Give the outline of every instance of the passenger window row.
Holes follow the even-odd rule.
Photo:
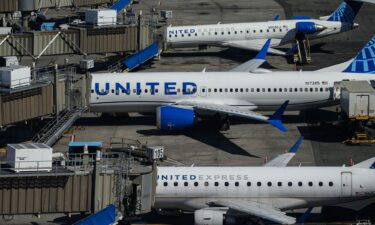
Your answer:
[[[281,187],[283,186],[283,182],[280,181],[276,183],[275,186]],[[230,182],[226,181],[222,183],[224,184],[223,185],[227,187],[230,186]],[[240,186],[240,182],[237,181],[232,184],[233,185],[234,183],[234,186],[238,187]],[[303,186],[303,182],[302,181],[298,181],[300,182],[297,182],[297,186],[301,187]],[[272,187],[274,183],[270,182],[265,183],[268,187]],[[204,181],[206,182],[203,182],[203,186],[207,187],[210,183],[208,181]],[[314,182],[310,181],[308,183],[307,181],[307,186],[312,187],[313,187],[313,183]],[[216,181],[212,184],[216,187],[218,187],[220,182]],[[260,187],[262,186],[262,182],[258,181],[257,183],[256,181],[256,186]],[[289,181],[288,183],[287,181],[287,186],[291,187],[293,186],[293,182]],[[199,182],[195,181],[192,185],[196,187],[199,186]],[[185,187],[189,186],[189,182],[185,181],[184,183],[183,181],[183,186],[185,186]],[[323,182],[319,180],[318,184],[319,188],[323,186]],[[179,182],[175,181],[177,182],[173,182],[173,186],[175,186],[175,187],[179,186]],[[246,186],[250,187],[252,184],[249,180],[247,183],[246,181]],[[333,182],[331,180],[329,183],[328,181],[328,186],[331,187],[333,186]],[[163,186],[168,186],[168,182],[163,182]]]
[[[325,88],[321,87],[309,88],[305,87],[307,88],[206,88],[202,88],[201,90],[203,93],[207,91],[207,92],[212,93],[223,93],[231,92],[229,93],[238,92],[259,92],[257,93],[264,92],[269,92],[269,93],[273,92],[277,93],[288,92],[328,92],[330,88],[326,87]],[[153,89],[144,89],[142,90],[138,90],[138,94],[142,93],[150,93],[152,94],[159,93],[158,89],[151,90]],[[125,93],[130,94],[129,91],[111,89],[111,93],[116,93],[117,94],[121,93]],[[190,93],[191,91],[196,93],[196,89],[189,89],[189,88],[185,90]],[[175,92],[180,93],[182,89],[178,88],[177,89],[172,91]],[[132,89],[132,93],[137,93],[137,89]],[[101,89],[101,93],[105,93],[105,89]],[[90,93],[95,93],[94,89],[92,89]],[[107,91],[106,90],[107,94],[109,93],[108,89]],[[168,94],[168,90],[166,90],[167,92]]]
[[[309,88],[305,87],[307,88],[218,88],[212,88],[214,89],[208,88],[207,91],[210,92],[215,92],[213,93],[220,92],[281,92],[326,92],[330,91],[328,87],[325,88],[321,87]],[[202,92],[206,92],[206,88],[205,90],[203,87]]]
[[[202,37],[203,36],[206,34],[210,35],[209,36],[214,34],[215,35],[225,35],[225,34],[229,35],[233,34],[238,35],[236,34],[241,34],[246,33],[242,30],[238,31],[232,31],[234,32],[229,31],[213,32],[199,32],[195,33],[194,32],[194,36],[198,36],[198,33],[200,33]],[[265,32],[268,33],[272,32],[275,33],[278,31],[279,32],[288,31],[288,29],[284,29],[284,30],[281,28],[277,29],[276,28],[272,29],[266,29]],[[175,34],[174,33],[174,37],[178,37],[180,35],[181,37],[185,37],[185,35],[189,37],[191,37],[193,34],[190,33],[186,34],[183,33],[179,34]],[[263,33],[263,29],[255,30],[256,29],[252,30],[252,33]],[[251,30],[246,30],[247,35],[248,34],[251,33]],[[173,35],[171,34],[169,35],[170,39]]]

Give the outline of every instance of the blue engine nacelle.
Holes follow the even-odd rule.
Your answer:
[[[325,29],[325,27],[321,25],[317,25],[313,22],[297,22],[296,25],[296,29],[297,33],[310,34],[312,34],[321,31]]]
[[[182,130],[190,128],[195,124],[195,120],[196,116],[194,111],[190,109],[181,108],[173,106],[161,106],[163,107],[158,107],[156,111],[156,122],[158,129],[165,130]]]

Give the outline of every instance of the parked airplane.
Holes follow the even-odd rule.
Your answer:
[[[281,116],[289,101],[288,110],[299,110],[315,108],[337,104],[335,82],[345,80],[375,80],[375,35],[353,60],[337,65],[316,71],[302,72],[298,71],[278,72],[273,72],[259,67],[264,61],[271,40],[267,41],[264,47],[255,58],[236,67],[228,72],[176,72],[142,73],[112,73],[92,74],[92,82],[90,103],[91,111],[104,112],[156,112],[158,128],[165,130],[180,130],[189,128],[207,116],[218,115],[222,118],[221,123],[229,127],[228,116],[238,116],[268,122],[282,130],[286,130],[281,122]],[[273,110],[282,105],[273,116],[269,118],[254,112],[253,110]]]
[[[184,211],[194,211],[195,225],[211,225],[234,224],[237,216],[242,216],[246,218],[258,218],[282,224],[293,224],[297,221],[294,217],[286,215],[285,210],[316,207],[317,206],[335,205],[367,199],[375,196],[375,157],[350,167],[285,167],[295,154],[302,141],[302,136],[288,152],[279,156],[260,167],[158,167],[158,175],[156,191],[155,208],[166,209],[178,209]]]
[[[269,52],[275,54],[284,55],[285,52],[272,48],[279,46],[295,42],[296,38],[304,38],[305,34],[310,39],[320,38],[344,32],[355,28],[359,25],[353,22],[364,1],[354,0],[344,0],[336,10],[331,15],[315,19],[304,16],[297,16],[290,20],[278,20],[263,22],[241,23],[201,25],[177,26],[169,26],[166,30],[165,37],[167,45],[173,47],[199,47],[203,48],[209,46],[215,46],[232,47],[259,51],[265,43],[267,39],[272,39]]]

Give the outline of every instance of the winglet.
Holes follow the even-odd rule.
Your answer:
[[[277,128],[283,132],[286,132],[287,130],[287,129],[283,124],[281,118],[282,120],[282,115],[283,115],[286,108],[289,102],[289,100],[288,100],[284,102],[270,118],[269,116],[268,123],[270,124]]]
[[[265,60],[270,44],[271,40],[272,39],[268,39],[265,43],[260,51],[256,56],[255,59],[260,59]]]
[[[292,48],[289,49],[286,54],[288,55],[292,55],[296,52],[297,48],[297,45],[293,45]]]
[[[289,150],[290,153],[296,153],[302,142],[304,138],[305,137],[301,136],[299,138],[295,143]]]
[[[311,215],[311,212],[313,208],[311,207],[309,208],[298,218],[296,223],[301,224],[305,223],[310,215]]]
[[[273,20],[275,21],[279,20],[279,15],[276,15]]]

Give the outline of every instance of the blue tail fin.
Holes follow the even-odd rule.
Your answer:
[[[327,20],[330,21],[335,21],[349,23],[353,23],[354,20],[357,14],[363,3],[361,2],[356,2],[352,0],[344,0],[335,11],[331,14]]]
[[[343,72],[354,73],[375,73],[375,36],[372,37],[372,38],[366,45],[357,55],[351,63]]]

